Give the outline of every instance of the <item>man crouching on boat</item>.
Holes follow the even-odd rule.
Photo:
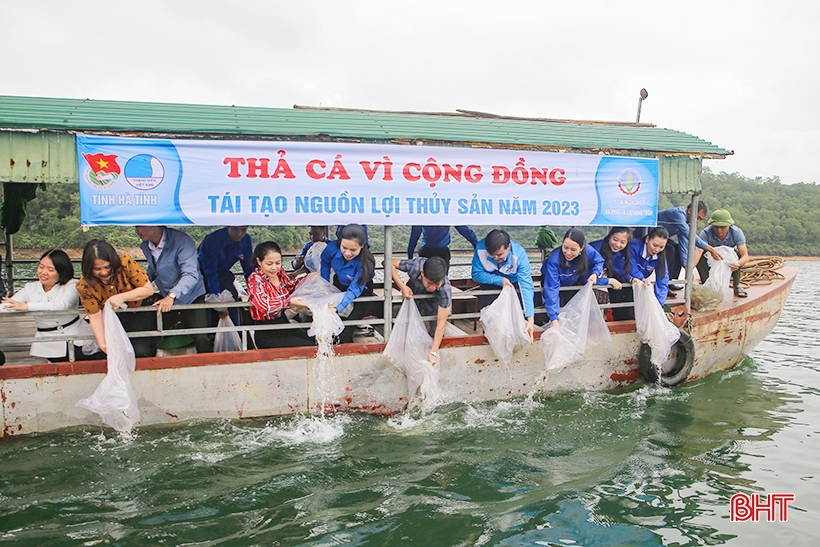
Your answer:
[[[509,285],[520,288],[520,296],[527,321],[526,331],[532,343],[534,331],[534,286],[532,278],[530,262],[525,249],[518,243],[511,240],[509,235],[506,231],[495,229],[487,234],[486,238],[480,241],[475,250],[472,262],[472,279],[480,283],[482,290],[490,290]],[[480,296],[482,308],[490,304],[497,298],[498,294]]]
[[[162,226],[135,226],[136,233],[142,240],[141,248],[148,263],[147,272],[150,280],[155,283],[159,291],[159,297],[153,304],[157,309],[157,313],[163,313],[163,324],[170,328],[177,321],[168,314],[175,303],[181,304],[204,303],[205,285],[199,270],[196,245],[191,237],[180,231]],[[206,309],[179,310],[179,319],[186,328],[207,328]],[[194,342],[198,353],[208,353],[213,351],[213,342],[207,334],[190,335]]]
[[[700,232],[700,238],[713,247],[725,246],[733,248],[738,257],[738,262],[729,266],[732,271],[732,277],[734,296],[742,298],[748,297],[746,291],[740,287],[741,269],[750,259],[745,236],[742,230],[736,226],[728,210],[718,209],[713,212],[708,222],[709,226]],[[702,284],[709,278],[709,266],[705,255],[700,249],[696,249],[695,262]]]
[[[441,257],[436,256],[428,258],[421,257],[414,259],[392,259],[392,279],[400,290],[404,298],[412,298],[414,294],[433,294],[434,300],[423,299],[416,302],[422,316],[436,315],[436,320],[431,326],[433,341],[428,361],[434,365],[437,363],[438,351],[445,332],[446,324],[452,308],[452,289],[447,275],[448,271],[448,263]],[[406,283],[399,277],[398,270],[408,273],[408,279]]]

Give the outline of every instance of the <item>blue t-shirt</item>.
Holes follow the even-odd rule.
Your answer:
[[[541,271],[543,287],[543,299],[550,321],[558,319],[560,308],[559,288],[563,286],[580,286],[585,284],[590,275],[595,274],[599,277],[595,284],[607,284],[607,278],[600,278],[603,268],[603,259],[599,253],[589,245],[585,245],[582,251],[587,257],[588,267],[582,278],[577,271],[580,255],[570,262],[566,268],[561,266],[561,259],[562,251],[561,247],[553,249],[542,265]]]
[[[472,263],[472,279],[480,283],[502,286],[504,277],[514,283],[518,282],[523,301],[525,318],[534,316],[534,306],[533,302],[534,288],[529,259],[524,248],[515,241],[511,241],[507,258],[504,263],[498,264],[487,252],[483,238],[476,247]]]
[[[353,300],[361,295],[366,285],[369,280],[365,280],[364,284],[359,284],[359,278],[362,271],[362,267],[359,255],[346,263],[338,242],[338,240],[327,245],[321,256],[321,275],[325,280],[330,281],[331,268],[342,286],[347,287],[344,297],[336,309],[340,312],[346,308]]]
[[[628,246],[612,255],[611,262],[612,272],[606,272],[607,277],[603,279],[613,278],[623,283],[629,283],[629,273],[626,269],[626,259],[629,252]],[[589,246],[598,251],[604,261],[604,267],[606,267],[606,261],[602,255],[601,250],[605,242],[603,239],[589,243]]]
[[[734,248],[740,245],[746,245],[746,239],[744,234],[741,229],[736,226],[730,226],[726,236],[723,240],[720,240],[714,231],[713,226],[709,226],[700,232],[700,237],[713,247],[724,246]]]
[[[631,265],[631,269],[630,278],[647,279],[657,269],[659,261],[658,255],[646,256],[645,243],[644,239],[638,239],[632,241],[629,246]],[[663,277],[659,278],[656,273],[655,289],[654,290],[656,297],[662,306],[664,304],[668,294],[668,280],[669,282],[668,268],[665,267]]]
[[[245,279],[254,271],[252,241],[251,236],[247,234],[237,243],[231,239],[227,228],[222,228],[207,235],[199,246],[198,260],[208,292],[217,294],[226,289],[233,293],[235,277],[231,269],[236,262],[240,262]]]

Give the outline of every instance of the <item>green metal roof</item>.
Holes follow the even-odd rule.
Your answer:
[[[484,146],[504,148],[549,149],[588,152],[624,153],[644,155],[680,155],[721,159],[733,152],[686,133],[644,124],[514,118],[468,112],[446,113],[428,113],[299,108],[293,109],[111,101],[0,96],[0,129],[7,129],[164,134],[182,136],[194,136],[328,140],[348,140],[368,142],[418,142],[462,146]]]

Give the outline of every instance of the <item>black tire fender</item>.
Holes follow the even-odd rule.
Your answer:
[[[657,383],[664,387],[672,387],[684,382],[690,374],[694,364],[695,348],[694,341],[686,331],[680,330],[680,338],[673,346],[672,351],[675,355],[675,364],[668,372],[662,374],[659,381],[657,368],[651,362],[651,348],[648,344],[642,343],[639,352],[638,361],[642,375],[648,382]]]

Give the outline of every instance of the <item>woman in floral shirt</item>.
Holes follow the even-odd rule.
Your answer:
[[[257,267],[247,279],[247,291],[251,300],[250,315],[256,325],[285,324],[289,322],[284,311],[290,307],[290,296],[300,281],[291,280],[283,270],[281,249],[275,242],[270,241],[258,244],[254,251],[254,259]],[[296,328],[289,330],[255,330],[255,340],[257,348],[287,347],[312,345],[313,341],[306,333],[304,329]]]

